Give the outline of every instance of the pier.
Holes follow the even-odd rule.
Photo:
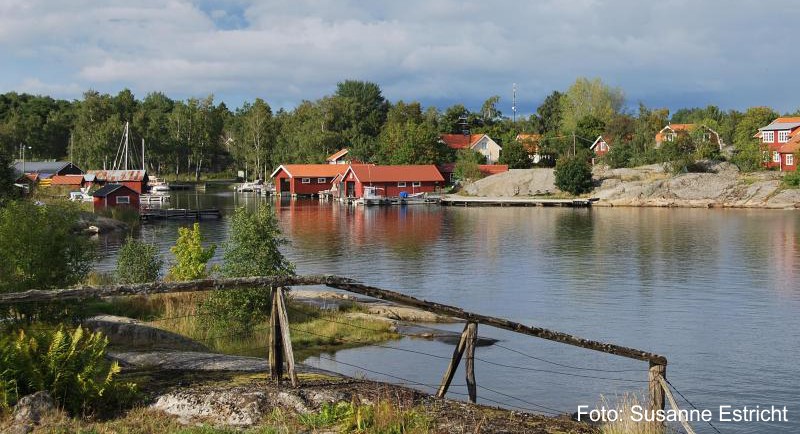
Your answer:
[[[530,207],[534,206],[551,207],[589,207],[599,199],[595,198],[554,199],[543,198],[527,197],[474,197],[447,195],[441,199],[441,205],[446,206],[460,206],[467,207],[471,206],[518,207]]]
[[[188,209],[163,209],[153,208],[151,209],[143,209],[140,214],[140,219],[144,221],[174,219],[190,219],[199,220],[213,218],[217,219],[221,217],[221,213],[219,209],[200,209],[196,210]]]

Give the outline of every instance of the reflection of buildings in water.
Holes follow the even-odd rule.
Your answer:
[[[773,253],[773,257],[770,262],[776,289],[783,295],[796,296],[800,293],[796,280],[797,276],[798,258],[800,255],[800,234],[797,230],[798,219],[780,219],[770,226],[770,240]]]

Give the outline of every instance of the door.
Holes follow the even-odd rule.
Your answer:
[[[347,180],[346,185],[345,197],[354,197],[355,195],[355,182],[353,181],[348,181]]]
[[[289,194],[290,192],[290,182],[288,178],[281,178],[280,181],[280,193],[283,194]]]

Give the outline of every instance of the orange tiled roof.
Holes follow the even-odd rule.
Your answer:
[[[656,141],[659,142],[664,141],[667,134],[663,131],[669,127],[672,131],[676,133],[685,132],[690,132],[696,128],[696,124],[669,124],[656,134]]]
[[[485,134],[473,134],[469,135],[459,134],[440,134],[441,140],[449,147],[453,149],[464,149],[469,148],[476,142],[482,138]]]
[[[332,162],[330,161],[335,161],[348,154],[349,151],[348,148],[344,148],[327,157],[326,161]]]
[[[361,183],[378,182],[418,181],[439,182],[444,182],[444,179],[435,165],[396,165],[392,166],[370,165],[352,165],[350,168]]]
[[[51,177],[51,181],[52,185],[81,185],[83,181],[83,175],[55,175]]]
[[[541,139],[541,134],[521,133],[516,136],[516,140],[521,143],[527,152],[533,154],[537,153],[539,150],[539,143]]]
[[[339,174],[344,172],[348,166],[344,165],[322,164],[287,164],[279,166],[272,174],[272,177],[276,176],[280,170],[284,170],[291,177],[311,178],[320,177],[334,177]]]

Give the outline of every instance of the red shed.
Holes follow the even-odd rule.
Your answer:
[[[331,189],[334,178],[344,172],[348,166],[337,164],[289,164],[279,166],[270,176],[275,179],[275,190],[277,194],[288,194],[300,196],[306,196],[317,195],[321,192]]]
[[[99,208],[123,206],[127,206],[138,209],[140,204],[139,193],[124,185],[120,184],[107,184],[93,193],[93,202],[95,208]]]
[[[148,176],[145,170],[89,170],[86,175],[94,175],[95,179],[93,183],[101,185],[111,183],[122,184],[140,194],[146,190],[148,180]]]
[[[589,149],[593,151],[594,155],[592,158],[592,164],[595,164],[595,160],[607,154],[610,150],[609,144],[602,136],[598,136]]]
[[[388,198],[399,197],[401,192],[405,192],[409,194],[422,193],[432,193],[444,186],[444,179],[435,165],[403,165],[389,166],[367,165],[350,165],[341,178],[339,190],[345,197],[359,198],[363,196],[364,186],[371,186],[383,189],[380,194]]]

